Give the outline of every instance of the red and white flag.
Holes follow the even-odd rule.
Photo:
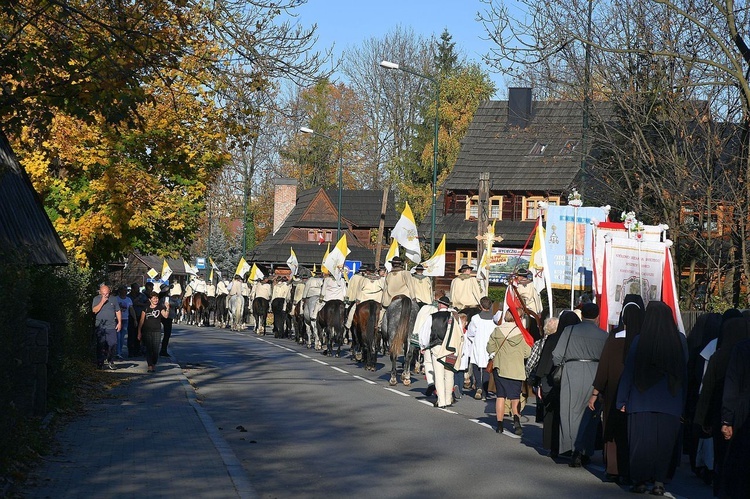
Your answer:
[[[668,305],[672,309],[675,322],[679,331],[685,334],[685,328],[682,320],[677,293],[677,289],[674,278],[674,269],[669,244],[665,248],[665,255],[662,288],[662,301]]]

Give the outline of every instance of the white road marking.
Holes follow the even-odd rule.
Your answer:
[[[371,380],[369,380],[360,376],[356,375],[353,375],[354,378],[358,379],[367,383],[370,384],[376,385],[377,383]]]
[[[344,370],[334,366],[329,366],[333,369],[337,371],[345,374],[349,374],[348,372]]]
[[[511,432],[504,428],[502,434],[509,437],[516,439],[521,439],[521,436],[516,435],[516,434]]]
[[[316,362],[323,365],[329,365],[329,364],[323,361],[316,359],[310,359],[313,360],[315,362]]]
[[[297,352],[299,353],[296,354],[304,358],[310,359],[311,358],[307,355],[302,353]]]
[[[410,397],[410,395],[388,387],[384,387],[385,390],[392,392],[405,397]]]
[[[471,419],[469,420],[484,427],[494,430],[495,428],[491,425],[487,423],[482,422],[476,419]]]
[[[433,403],[426,400],[421,400],[421,399],[417,401],[421,403],[422,403],[428,406],[433,407],[434,405]]]

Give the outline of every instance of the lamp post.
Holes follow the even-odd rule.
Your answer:
[[[300,127],[299,131],[304,134],[310,134],[322,137],[337,143],[339,150],[338,186],[337,220],[337,242],[341,237],[341,216],[342,194],[342,176],[343,166],[342,141],[321,133],[317,132],[310,128],[306,127]]]
[[[422,74],[402,65],[385,60],[380,62],[380,66],[386,69],[393,69],[402,71],[428,80],[435,84],[436,89],[435,106],[434,133],[433,156],[433,171],[432,194],[431,217],[431,239],[430,248],[432,254],[435,250],[435,235],[436,213],[437,181],[438,159],[438,147],[439,115],[440,81],[430,76]]]

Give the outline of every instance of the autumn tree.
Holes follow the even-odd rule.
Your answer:
[[[255,134],[245,118],[263,113],[252,99],[238,100],[238,87],[263,94],[283,75],[301,83],[318,77],[321,60],[316,52],[308,51],[315,40],[313,30],[300,27],[292,17],[281,18],[304,0],[244,2],[234,1],[176,3],[162,0],[116,3],[69,0],[47,2],[21,0],[0,7],[0,115],[18,154],[31,175],[69,251],[81,262],[99,264],[134,249],[166,255],[185,254],[204,209],[206,187],[231,158],[227,152]]]

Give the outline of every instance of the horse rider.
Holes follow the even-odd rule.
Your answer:
[[[311,297],[320,296],[322,292],[323,283],[323,279],[319,275],[319,274],[316,270],[312,270],[310,278],[308,278],[305,284],[303,291],[303,300]],[[315,316],[311,319],[315,320]]]
[[[242,295],[242,289],[243,279],[241,275],[235,273],[233,280],[229,285],[226,292],[228,296]]]
[[[207,293],[207,283],[200,275],[196,275],[191,282],[190,286],[192,287],[195,293]]]
[[[362,278],[356,282],[357,288],[353,293],[355,306],[352,306],[347,318],[346,327],[351,329],[356,307],[359,303],[370,300],[381,303],[383,294],[383,287],[384,283],[378,273],[374,272],[374,267],[366,266],[362,269]],[[349,290],[354,287],[354,279],[351,280]]]
[[[463,264],[459,269],[458,275],[452,280],[449,295],[455,310],[462,311],[468,308],[479,308],[480,301],[483,295],[481,291],[480,283],[476,277],[471,274],[473,267],[467,264]]]
[[[278,298],[282,298],[284,301],[284,310],[286,310],[291,300],[291,296],[292,288],[286,276],[275,276],[273,280],[272,289],[272,293],[270,301],[271,303]]]
[[[392,267],[390,272],[386,276],[384,281],[382,301],[381,300],[382,307],[380,315],[381,323],[381,330],[385,331],[387,327],[387,321],[385,317],[385,312],[388,307],[396,296],[403,295],[411,299],[415,298],[414,280],[410,272],[405,269],[403,260],[397,256],[390,261]]]
[[[339,300],[344,301],[346,297],[347,285],[343,278],[337,279],[326,270],[324,273],[323,284],[322,286],[318,304],[314,311],[314,315],[316,318],[318,313],[328,301],[335,300]]]
[[[420,263],[414,267],[414,273],[412,274],[416,301],[419,306],[421,307],[426,304],[430,304],[434,300],[432,281],[430,277],[424,275],[424,266]]]
[[[272,286],[269,278],[263,278],[262,280],[258,280],[252,287],[249,298],[251,306],[253,301],[257,298],[265,298],[270,304],[272,297]]]
[[[346,293],[346,303],[349,308],[345,325],[347,332],[350,330],[353,319],[356,306],[360,301],[358,297],[363,279],[368,269],[367,265],[363,265],[349,280]]]

